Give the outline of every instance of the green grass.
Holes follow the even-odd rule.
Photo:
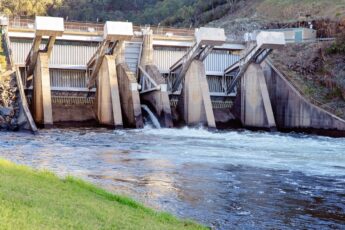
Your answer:
[[[104,190],[94,186],[81,180],[70,177],[61,179],[49,172],[43,171],[36,171],[24,166],[19,166],[4,160],[0,160],[0,229],[207,229],[204,227],[196,224],[190,221],[179,220],[170,214],[157,212],[138,203],[129,198],[112,194]]]

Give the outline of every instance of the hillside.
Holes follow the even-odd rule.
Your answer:
[[[304,20],[302,16],[309,15],[311,19],[328,18],[334,20],[339,19],[345,15],[345,0],[240,0],[134,0],[63,0],[23,0],[19,1],[11,0],[2,0],[0,3],[0,12],[12,16],[26,16],[43,15],[60,16],[68,20],[88,21],[125,20],[131,21],[137,24],[159,24],[167,26],[194,27],[201,26],[206,24],[223,27],[228,31],[234,31],[261,28],[272,22],[290,22],[300,20]],[[233,24],[236,30],[231,29]]]
[[[206,24],[209,26],[216,27],[221,27],[225,29],[227,35],[230,40],[240,40],[245,32],[266,28],[275,28],[305,26],[307,21],[312,21],[315,29],[323,29],[322,27],[332,24],[336,24],[337,21],[345,20],[345,0],[334,0],[330,1],[326,0],[245,0],[239,2],[234,12],[231,12],[220,18]]]
[[[293,44],[288,45],[282,50],[274,51],[271,57],[275,65],[302,94],[313,103],[318,105],[328,111],[335,114],[344,119],[345,119],[345,45],[344,41],[335,43],[331,42],[315,43]]]

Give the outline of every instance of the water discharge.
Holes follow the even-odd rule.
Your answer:
[[[293,228],[322,229],[328,228],[343,229],[345,224],[345,139],[313,136],[298,134],[283,134],[279,133],[224,131],[212,132],[202,129],[158,129],[146,128],[141,130],[125,130],[113,131],[102,129],[43,130],[36,136],[24,133],[0,133],[0,157],[37,168],[51,170],[62,176],[70,174],[83,178],[114,192],[128,195],[154,208],[170,212],[180,217],[194,219],[216,229],[230,229],[234,228],[245,229],[289,229]]]
[[[161,126],[157,118],[153,113],[148,107],[149,106],[143,105],[141,105],[141,107],[147,114],[149,118],[149,121],[152,122],[152,123],[154,127],[159,129],[160,127],[161,129]]]

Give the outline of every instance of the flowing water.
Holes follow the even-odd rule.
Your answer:
[[[201,129],[156,129],[146,128],[142,130],[130,130],[114,131],[99,129],[42,130],[39,135],[34,136],[26,133],[0,133],[0,157],[41,169],[49,169],[63,176],[69,174],[83,178],[114,192],[128,195],[154,208],[172,213],[180,217],[193,219],[216,229],[345,229],[345,139],[341,139],[294,134],[267,133],[243,131],[211,132]]]
[[[147,114],[146,118],[144,115],[144,119],[146,119],[146,124],[150,123],[156,128],[161,128],[161,126],[158,119],[154,114],[149,108],[147,105],[141,105],[142,110]]]

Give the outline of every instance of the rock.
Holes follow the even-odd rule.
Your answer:
[[[9,90],[14,93],[17,92],[18,88],[16,87],[14,87]]]
[[[7,116],[4,117],[7,124],[10,124],[11,120],[11,117]]]
[[[13,118],[10,122],[10,129],[14,131],[15,130],[18,128],[18,122],[16,118]]]
[[[6,107],[0,106],[0,115],[5,116],[13,116],[14,111],[12,107]]]
[[[4,118],[2,118],[4,117],[0,115],[0,125],[6,122]]]
[[[16,81],[12,80],[11,80],[9,85],[11,89],[12,88],[17,87]]]
[[[8,125],[6,121],[3,116],[0,115],[0,128],[3,129],[8,129]]]

